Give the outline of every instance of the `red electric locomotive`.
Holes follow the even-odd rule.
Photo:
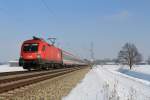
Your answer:
[[[20,58],[19,60],[19,64],[21,67],[22,65],[24,69],[29,69],[27,70],[34,69],[46,69],[60,67],[76,65],[83,65],[85,64],[83,60],[79,59],[79,58],[74,56],[71,54],[64,51],[59,48],[55,47],[55,46],[48,43],[44,40],[40,38],[34,37],[33,38],[33,39],[25,41],[24,42],[22,45],[21,50]]]

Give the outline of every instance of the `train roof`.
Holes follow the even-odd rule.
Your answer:
[[[63,52],[69,55],[70,55],[75,58],[78,59],[82,60],[79,56],[73,55],[73,54],[66,51],[62,50]]]
[[[56,47],[56,46],[49,43],[42,38],[40,38],[33,36],[33,39],[30,39],[23,42],[26,43],[39,43],[43,42],[49,45],[50,46],[54,46],[56,48],[62,50],[60,48]]]
[[[33,36],[33,39],[30,39],[23,42],[26,43],[38,43],[42,42],[46,43],[50,45],[49,43],[44,40],[44,39]]]

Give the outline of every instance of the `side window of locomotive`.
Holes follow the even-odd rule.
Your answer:
[[[42,48],[42,51],[45,51],[46,47],[45,44]]]

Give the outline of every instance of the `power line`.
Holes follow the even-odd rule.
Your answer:
[[[50,9],[46,2],[44,1],[46,0],[41,0],[41,1],[45,7],[48,11],[50,16],[53,15],[55,15],[53,11],[51,10],[53,9]]]

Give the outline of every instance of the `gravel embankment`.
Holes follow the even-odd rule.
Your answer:
[[[34,84],[20,89],[14,90],[16,91],[11,91],[7,93],[7,97],[2,99],[3,100],[61,100],[62,97],[67,95],[71,90],[74,87],[83,79],[85,75],[89,70],[89,68],[87,68],[85,69],[79,70],[60,77],[54,78],[49,80],[43,81],[39,83]],[[6,95],[5,93],[4,95]]]

